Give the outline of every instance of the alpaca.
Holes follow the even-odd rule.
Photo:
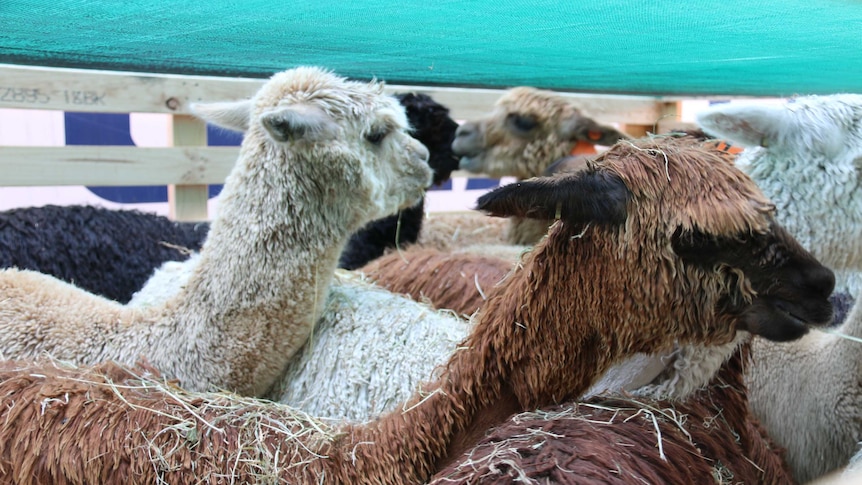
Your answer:
[[[857,297],[862,286],[859,252],[853,244],[862,234],[862,197],[857,189],[860,176],[858,164],[862,157],[862,95],[835,95],[798,98],[779,107],[720,105],[701,113],[697,119],[705,131],[745,146],[737,162],[778,205],[778,217],[792,234],[828,266],[836,270],[838,297],[846,293]],[[858,379],[859,344],[826,334],[813,334],[788,345],[777,346],[765,341],[754,341],[752,348],[753,364],[747,374],[752,409],[779,445],[787,449],[787,459],[795,478],[803,483],[847,464],[862,436],[859,406],[852,404],[862,392]],[[837,331],[862,338],[862,314],[855,305]],[[841,298],[834,297],[837,321],[841,321]]]
[[[695,483],[749,483],[782,485],[793,482],[776,446],[769,439],[751,415],[747,405],[743,380],[743,348],[736,351],[706,388],[698,390],[684,401],[642,399],[623,396],[601,396],[516,415],[494,429],[467,453],[441,471],[430,481],[432,485],[481,482],[578,484],[589,483],[657,483],[687,485]]]
[[[154,270],[166,261],[184,261],[191,251],[199,251],[209,229],[209,221],[193,223],[175,222],[161,216],[130,210],[113,210],[90,206],[50,206],[23,208],[0,212],[0,267],[26,269],[48,274],[88,291],[122,303],[128,303],[134,292],[141,289]],[[452,152],[451,144],[457,124],[448,116],[448,109],[424,94],[404,93],[395,96],[406,111],[412,135],[430,150],[429,164],[434,172],[433,184],[438,185],[449,179],[451,172],[458,168],[458,160]],[[356,268],[381,255],[388,248],[396,246],[396,232],[401,247],[416,241],[424,218],[424,207],[420,204],[370,223],[352,235],[339,259],[339,267]]]
[[[584,115],[568,100],[552,92],[526,87],[519,87],[510,90],[497,101],[493,111],[482,119],[465,122],[458,128],[452,146],[454,153],[461,158],[460,169],[495,177],[511,176],[521,179],[539,176],[555,161],[573,152],[581,144],[586,143],[610,146],[628,136],[611,127],[601,125]],[[465,245],[489,243],[506,243],[520,245],[534,245],[547,230],[542,221],[526,221],[520,218],[498,223],[504,237],[491,241],[470,241]],[[429,227],[428,234],[421,234],[419,240],[422,245],[446,250],[445,246],[436,243],[448,234],[445,229],[439,237]]]
[[[862,94],[839,94],[841,95],[799,97],[781,106],[741,105],[718,105],[699,113],[697,121],[706,132],[745,147],[736,161],[777,205],[779,221],[809,250],[826,265],[836,271],[837,290],[856,296],[862,290],[862,193],[857,188],[862,177],[859,167],[862,151]]]
[[[820,332],[815,332],[787,345],[772,345],[768,342],[755,340],[752,345],[753,364],[746,374],[752,410],[776,442],[787,450],[786,459],[797,481],[804,482],[812,480],[846,465],[857,450],[862,437],[862,398],[860,344],[837,336]],[[862,339],[862,307],[856,303],[843,324],[836,329],[840,333]]]
[[[487,292],[502,280],[513,269],[514,261],[493,257],[474,254],[453,254],[420,247],[414,247],[403,251],[389,253],[363,267],[359,271],[382,287],[392,292],[406,294],[418,302],[427,299],[433,308],[453,310],[458,315],[469,317],[476,312],[485,301]]]
[[[128,302],[135,291],[141,288],[156,267],[167,261],[187,259],[189,252],[200,249],[209,228],[209,223],[192,223],[174,222],[162,216],[131,210],[113,210],[90,206],[48,206],[21,208],[0,212],[0,268],[15,268],[37,271],[71,283],[84,290],[121,303]]]
[[[463,123],[457,130],[452,146],[455,155],[461,157],[460,169],[476,173],[483,173],[491,177],[513,176],[520,180],[541,175],[547,166],[570,153],[578,142],[609,146],[629,137],[612,127],[600,125],[592,119],[583,115],[570,101],[552,92],[526,87],[518,87],[508,91],[496,103],[493,111],[481,119]]]
[[[204,119],[245,132],[237,164],[228,177],[220,197],[220,211],[212,224],[194,273],[182,291],[159,306],[125,307],[39,273],[13,270],[0,271],[0,348],[6,358],[21,358],[47,353],[56,358],[86,364],[112,359],[132,364],[142,356],[167,375],[181,380],[185,387],[195,390],[222,388],[249,395],[261,395],[271,387],[294,352],[304,344],[320,314],[340,252],[350,235],[369,221],[415,204],[432,180],[425,147],[406,134],[407,122],[403,109],[392,97],[382,94],[383,84],[352,82],[321,69],[305,67],[275,74],[251,100],[197,106],[197,110]]]
[[[437,186],[449,180],[452,171],[458,169],[458,160],[452,151],[451,145],[458,124],[449,117],[449,110],[426,95],[419,93],[404,93],[395,96],[406,110],[408,121],[413,129],[411,135],[427,147],[430,153],[429,164],[434,173],[433,185]],[[387,248],[403,247],[418,240],[425,215],[424,199],[414,206],[403,210],[397,214],[373,221],[352,235],[339,260],[339,268],[356,269],[381,256]]]
[[[832,312],[827,299],[835,278],[774,221],[772,205],[746,176],[714,154],[693,147],[647,141],[612,148],[578,174],[504,186],[479,199],[479,209],[496,216],[561,217],[503,286],[496,286],[475,319],[474,329],[442,368],[438,376],[396,410],[368,423],[328,425],[279,405],[237,400],[229,395],[189,394],[106,364],[96,369],[68,370],[12,362],[0,374],[0,394],[21,401],[1,408],[0,476],[33,477],[65,483],[168,482],[181,484],[221,475],[244,482],[266,477],[298,483],[423,483],[512,414],[558,404],[585,392],[611,366],[632,353],[661,353],[676,344],[721,344],[731,342],[739,329],[779,341],[799,338],[812,325],[826,325]],[[85,438],[100,429],[98,442]],[[109,439],[101,432],[112,422]],[[48,455],[57,459],[23,459]],[[61,448],[60,440],[77,446]]]

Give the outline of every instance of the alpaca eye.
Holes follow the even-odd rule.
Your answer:
[[[538,123],[536,119],[530,116],[525,116],[514,114],[510,115],[510,121],[513,126],[518,130],[524,132],[528,132],[532,130],[537,127]]]
[[[367,134],[365,137],[368,142],[374,145],[379,145],[386,136],[388,132],[382,131],[375,131]]]

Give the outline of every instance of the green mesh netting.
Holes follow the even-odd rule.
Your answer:
[[[668,94],[788,95],[862,91],[862,1],[812,0],[651,1],[635,0],[579,1],[541,0],[409,0],[396,1],[158,0],[0,0],[0,63],[190,74],[260,77],[297,65],[320,65],[356,79],[376,77],[390,83],[500,87],[523,85],[584,92]]]

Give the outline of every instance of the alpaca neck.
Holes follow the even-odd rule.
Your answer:
[[[339,455],[353,475],[343,477],[346,484],[359,476],[371,483],[422,483],[451,460],[458,458],[481,437],[486,430],[500,424],[513,414],[581,395],[615,362],[628,347],[600,332],[603,325],[591,323],[602,320],[602,315],[594,315],[577,294],[566,300],[583,309],[576,317],[560,319],[567,329],[565,338],[571,355],[562,368],[557,362],[533,357],[542,346],[536,339],[553,334],[536,326],[550,318],[556,318],[549,306],[535,305],[530,290],[538,284],[537,274],[553,268],[550,261],[535,259],[529,269],[515,272],[508,285],[497,288],[480,313],[474,331],[450,359],[443,374],[437,381],[397,410],[368,425],[349,428],[344,442],[339,444]],[[526,340],[527,349],[517,345],[520,339]],[[547,382],[541,382],[545,375],[551,376]],[[590,265],[571,265],[572,269]]]
[[[337,181],[335,176],[329,176],[330,186],[315,185],[314,180],[321,180],[321,174],[306,173],[310,167],[327,166],[323,163],[312,163],[295,156],[273,153],[251,154],[245,149],[240,153],[241,160],[228,178],[221,196],[219,212],[201,251],[199,262],[185,287],[166,305],[173,312],[169,324],[158,328],[168,338],[193,342],[198,352],[208,360],[219,362],[223,376],[216,385],[244,394],[261,395],[271,386],[289,358],[307,339],[322,310],[338,258],[354,223],[345,218],[357,209],[327,198]],[[175,375],[185,383],[196,380],[195,375]],[[268,157],[269,163],[260,163],[261,157]]]
[[[346,433],[347,439],[338,446],[337,458],[328,464],[339,470],[349,470],[340,483],[423,483],[454,460],[459,459],[482,438],[487,430],[503,423],[514,414],[534,408],[522,402],[509,386],[507,376],[513,370],[500,368],[497,361],[487,348],[472,347],[457,352],[436,387],[428,388],[396,410],[368,425],[352,427]],[[599,359],[581,367],[589,371],[580,372],[572,394],[577,395],[588,389],[599,375],[611,365],[613,358]]]
[[[217,295],[218,299],[205,302],[211,312],[213,305],[233,306],[236,301],[246,303],[250,299],[277,305],[284,299],[294,299],[297,295],[296,286],[314,284],[319,287],[327,287],[340,253],[347,241],[350,221],[343,221],[344,211],[325,200],[313,181],[315,174],[304,173],[306,168],[322,165],[305,160],[295,154],[286,157],[278,152],[260,153],[244,149],[240,156],[248,160],[282,157],[277,163],[239,163],[227,180],[220,200],[219,215],[214,222],[201,252],[201,261],[188,286],[202,292],[226,290]],[[201,301],[186,297],[184,301]]]

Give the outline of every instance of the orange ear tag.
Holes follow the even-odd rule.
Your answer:
[[[743,150],[743,148],[733,145],[726,141],[722,140],[716,140],[714,143],[717,150],[725,152],[731,154],[735,155],[741,153]]]

